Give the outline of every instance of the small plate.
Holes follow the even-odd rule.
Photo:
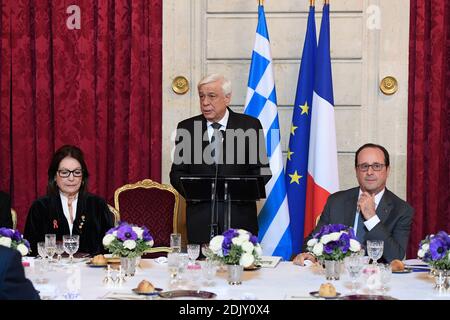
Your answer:
[[[340,298],[340,300],[397,300],[397,299],[390,296],[376,295],[368,295],[360,294],[357,294],[353,295],[347,295]]]
[[[249,267],[245,267],[244,270],[245,271],[253,271],[258,270],[262,267],[259,265],[250,265]]]
[[[176,298],[189,297],[193,297],[205,299],[211,299],[216,297],[217,296],[215,293],[206,291],[188,290],[173,290],[175,291],[171,291],[159,292],[158,295],[162,298]]]
[[[413,271],[410,269],[403,269],[405,270],[397,271],[392,271],[393,274],[401,274],[410,273]]]
[[[140,292],[136,289],[138,288],[133,288],[132,291],[137,294],[140,295],[152,296],[153,295],[157,295],[164,289],[158,288],[154,288],[154,291],[152,292]]]
[[[332,299],[338,299],[341,295],[341,293],[337,292],[336,291],[336,296],[334,297],[323,297],[319,295],[319,291],[313,291],[309,293],[312,296],[317,298]]]
[[[85,263],[87,264],[87,265],[92,268],[103,268],[107,267],[107,264],[93,264],[93,263],[89,261]]]

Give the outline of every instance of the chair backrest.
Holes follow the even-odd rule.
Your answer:
[[[12,208],[11,209],[11,214],[13,226],[14,231],[17,227],[17,215],[16,211]]]
[[[153,181],[149,179],[145,179],[132,184],[128,184],[116,189],[114,197],[115,205],[115,209],[120,212],[120,220],[141,226],[146,226],[154,239],[154,247],[170,247],[170,234],[177,231],[178,210],[179,200],[179,194],[173,187]]]

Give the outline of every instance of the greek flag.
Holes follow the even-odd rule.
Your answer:
[[[286,192],[285,177],[282,158],[275,86],[274,81],[269,38],[263,5],[258,6],[258,22],[255,42],[250,69],[245,107],[245,113],[259,119],[263,127],[266,141],[267,154],[269,159],[272,177],[266,185],[266,192],[267,198],[258,216],[259,232],[259,239],[265,255],[281,256],[286,260],[291,259],[292,249],[288,205]]]

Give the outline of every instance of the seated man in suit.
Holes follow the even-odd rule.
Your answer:
[[[205,175],[214,176],[246,176],[263,174],[270,178],[270,171],[265,146],[262,125],[258,119],[247,115],[234,112],[228,107],[231,100],[231,82],[221,75],[217,74],[205,76],[198,85],[201,114],[178,123],[174,159],[170,174],[170,182],[180,194],[186,196],[181,184],[180,177],[185,176]],[[211,216],[212,209],[211,201],[187,202],[186,214],[188,242],[200,244],[208,243],[212,235],[220,234],[224,231],[224,207],[223,202],[218,203],[214,210],[215,220]],[[256,201],[231,203],[231,227],[244,229],[257,236],[258,231]]]
[[[395,259],[404,259],[414,211],[410,205],[398,197],[386,188],[386,181],[390,171],[389,154],[385,148],[379,145],[369,143],[360,147],[355,154],[355,169],[359,187],[337,192],[329,196],[316,228],[305,240],[303,250],[306,251],[306,245],[309,239],[325,225],[330,224],[343,224],[354,228],[359,241],[365,247],[367,240],[384,240],[383,260],[389,262]],[[303,265],[305,260],[315,261],[313,254],[304,252],[294,257],[294,264]]]
[[[11,214],[11,204],[10,197],[7,193],[0,191],[0,227],[12,228],[13,224]]]
[[[24,269],[22,265],[20,252],[0,245],[0,300],[39,300],[40,298],[32,283],[25,277]]]

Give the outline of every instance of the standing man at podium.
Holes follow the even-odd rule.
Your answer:
[[[170,176],[171,183],[180,194],[186,197],[180,177],[206,175],[214,177],[221,176],[238,176],[265,175],[270,177],[270,171],[268,163],[262,126],[258,119],[247,115],[234,112],[228,107],[231,100],[231,82],[222,75],[218,74],[212,74],[203,78],[198,84],[201,115],[196,116],[182,121],[178,124],[174,156]],[[187,201],[186,209],[187,235],[188,242],[201,244],[208,243],[212,235],[220,234],[224,231],[224,202],[216,202],[214,209],[217,219],[212,223],[212,210],[211,200],[206,201]],[[232,202],[231,207],[231,228],[243,228],[256,236],[258,233],[257,210],[255,200],[244,202]]]

